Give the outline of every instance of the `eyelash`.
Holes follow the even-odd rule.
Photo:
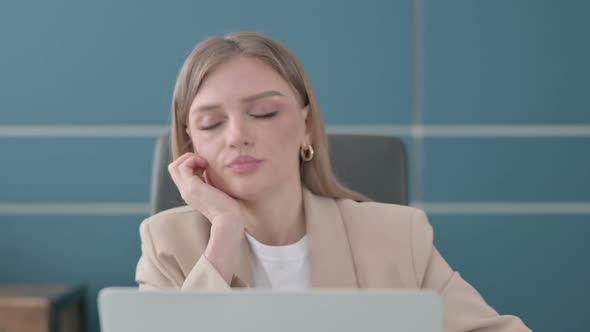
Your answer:
[[[260,115],[250,115],[253,117],[257,119],[268,119],[274,117],[278,112],[279,111],[275,111],[266,114]],[[221,122],[220,122],[213,125],[205,127],[201,127],[198,129],[206,131],[214,129],[220,125],[221,125]]]

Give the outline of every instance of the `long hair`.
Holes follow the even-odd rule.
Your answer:
[[[301,181],[313,194],[334,198],[347,198],[359,201],[370,201],[368,197],[350,189],[340,183],[333,173],[329,158],[328,141],[320,112],[310,83],[300,62],[284,47],[277,42],[266,36],[253,32],[235,32],[222,37],[214,37],[207,39],[200,43],[194,48],[185,61],[177,78],[173,96],[172,111],[171,145],[174,160],[187,152],[192,152],[191,140],[186,131],[190,106],[207,74],[233,57],[240,55],[244,55],[260,59],[273,68],[290,86],[294,92],[301,106],[309,106],[309,116],[311,120],[311,140],[315,152],[313,160],[304,163],[301,159]]]

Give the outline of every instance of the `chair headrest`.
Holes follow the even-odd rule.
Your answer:
[[[343,184],[352,189],[368,196],[376,201],[404,205],[409,204],[407,158],[403,142],[398,138],[388,136],[341,134],[328,134],[330,158],[334,173]],[[167,131],[161,135],[157,141],[155,149],[152,172],[150,208],[152,214],[186,204],[182,199],[166,168],[171,161],[170,133]]]

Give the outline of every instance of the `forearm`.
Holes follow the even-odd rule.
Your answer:
[[[243,240],[244,228],[240,224],[234,223],[217,223],[211,230],[210,238],[204,254],[208,261],[216,268],[219,273],[227,283],[229,285],[235,272],[239,262],[239,252],[241,244]]]

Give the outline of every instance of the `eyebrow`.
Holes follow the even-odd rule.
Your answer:
[[[254,95],[246,97],[241,99],[242,103],[246,103],[254,101],[259,99],[276,96],[283,97],[285,96],[281,93],[277,91],[273,90],[269,90],[264,92],[258,93]],[[196,112],[201,112],[214,110],[222,108],[220,104],[215,104],[213,105],[205,105],[199,106],[195,108],[191,111],[191,113]]]

